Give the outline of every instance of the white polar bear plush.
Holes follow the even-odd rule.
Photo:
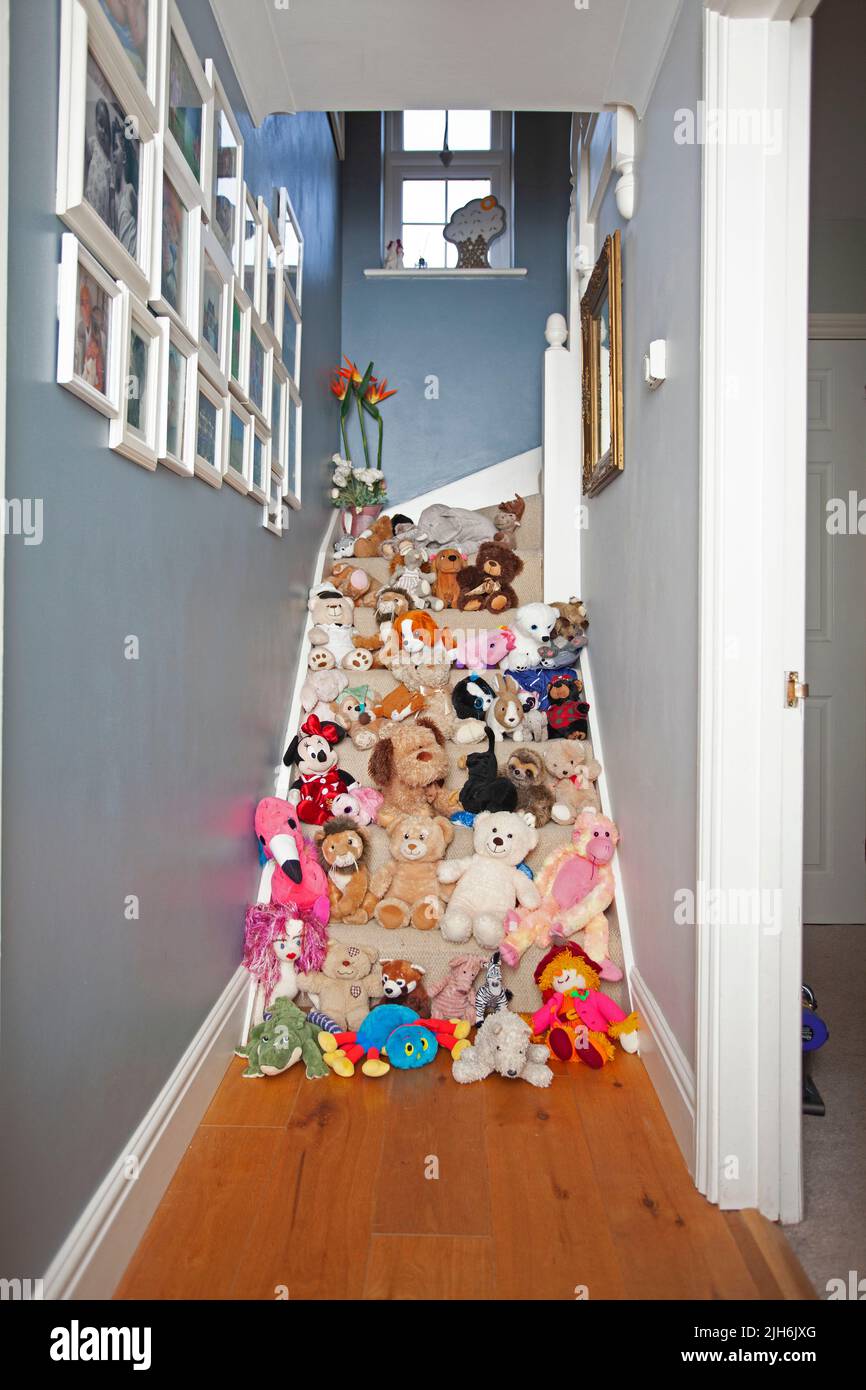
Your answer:
[[[554,625],[559,617],[558,611],[550,605],[539,602],[519,606],[510,625],[515,639],[515,645],[500,662],[501,669],[507,671],[523,671],[541,666],[539,647],[551,644]]]
[[[491,950],[498,947],[504,935],[504,917],[519,904],[531,908],[540,904],[540,895],[533,881],[517,867],[539,842],[532,815],[507,812],[482,812],[475,817],[473,833],[474,855],[469,858],[440,861],[436,874],[440,882],[456,884],[440,926],[444,939],[455,942],[466,942],[473,934],[480,945]]]

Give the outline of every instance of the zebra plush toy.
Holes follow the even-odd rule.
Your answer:
[[[479,1027],[489,1015],[497,1013],[506,1008],[513,996],[511,991],[503,986],[500,954],[497,950],[488,962],[484,983],[476,990],[475,1003],[475,1026]]]

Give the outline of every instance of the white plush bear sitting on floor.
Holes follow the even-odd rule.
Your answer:
[[[500,662],[501,669],[505,671],[525,671],[541,666],[539,648],[550,644],[555,624],[559,617],[558,611],[550,605],[539,602],[519,606],[510,625],[516,643]]]
[[[531,816],[508,812],[482,812],[475,817],[473,832],[475,854],[470,858],[446,860],[438,864],[437,875],[440,882],[456,884],[440,926],[443,937],[452,942],[467,942],[474,932],[476,940],[485,948],[496,948],[504,937],[504,916],[518,904],[532,908],[540,903],[538,890],[530,878],[517,867],[538,843],[538,835]]]

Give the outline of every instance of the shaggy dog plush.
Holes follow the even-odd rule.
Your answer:
[[[533,814],[536,826],[540,828],[550,821],[554,799],[553,791],[545,784],[545,765],[540,755],[533,750],[520,747],[514,750],[509,756],[503,769],[506,778],[515,787],[517,798],[517,810]],[[569,743],[563,747],[580,747]]]
[[[544,756],[546,770],[552,781],[552,799],[551,818],[559,824],[572,824],[583,809],[598,807],[598,794],[594,786],[602,770],[601,764],[593,757],[589,745],[585,742],[569,739],[558,739],[549,743]]]
[[[444,816],[432,816],[425,814],[398,815],[389,827],[389,845],[392,860],[374,873],[372,881],[372,890],[377,900],[375,915],[381,926],[392,930],[412,925],[421,931],[431,929],[438,924],[442,911],[441,898],[449,895],[450,889],[440,885],[437,878],[437,868],[454,836],[454,827]]]
[[[425,968],[404,959],[388,959],[381,960],[384,1001],[388,1003],[403,1005],[412,1009],[422,1018],[429,1018],[431,1014],[431,1006],[424,982]]]
[[[513,811],[517,808],[518,798],[516,789],[506,778],[499,775],[498,765],[494,749],[494,734],[488,727],[486,731],[487,751],[473,753],[460,758],[459,765],[467,770],[469,775],[459,794],[460,803],[464,811],[476,814],[486,811]]]
[[[484,1079],[494,1072],[511,1079],[522,1079],[537,1087],[548,1087],[554,1078],[547,1064],[548,1052],[546,1046],[532,1043],[531,1028],[519,1015],[506,1010],[490,1015],[479,1029],[473,1044],[465,1048],[452,1065],[452,1073],[455,1080],[461,1083],[469,1083]]]
[[[485,962],[485,958],[479,955],[457,955],[450,958],[447,974],[437,984],[429,986],[428,993],[432,1003],[432,1016],[441,1018],[462,1020],[474,1023],[476,1014],[474,981],[481,967]]]
[[[503,936],[505,916],[519,903],[526,908],[535,908],[541,899],[534,883],[517,867],[538,843],[538,832],[522,815],[505,812],[483,812],[475,818],[473,830],[474,855],[470,858],[447,860],[438,867],[439,882],[456,884],[441,925],[442,935],[449,941],[466,942],[473,933],[481,946],[492,948],[499,946]]]
[[[449,766],[444,736],[433,722],[421,715],[414,722],[398,724],[385,731],[371,755],[369,763],[369,777],[383,793],[384,803],[379,815],[379,824],[388,827],[395,814],[430,811],[445,815],[452,812],[454,797],[444,789]]]
[[[370,1001],[380,998],[382,993],[382,977],[376,950],[367,946],[345,945],[338,942],[330,942],[320,970],[299,973],[297,977],[299,985],[309,996],[315,1009],[326,1015],[344,1030],[357,1030],[370,1011]]]
[[[475,563],[463,569],[457,577],[461,593],[457,608],[466,611],[477,611],[484,610],[497,614],[517,606],[517,596],[511,582],[523,571],[523,562],[512,551],[498,543],[490,541],[481,545],[478,550]]]
[[[368,922],[376,904],[376,898],[370,890],[370,877],[366,862],[367,842],[364,834],[351,818],[343,816],[328,820],[314,838],[319,845],[328,869],[330,912],[330,921],[362,926]]]

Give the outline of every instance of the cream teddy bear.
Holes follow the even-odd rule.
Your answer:
[[[510,812],[482,812],[475,817],[473,832],[474,855],[470,858],[446,860],[439,865],[437,873],[440,882],[456,884],[441,923],[441,934],[449,941],[465,943],[473,935],[484,948],[496,948],[503,938],[505,915],[514,910],[517,904],[530,909],[539,905],[540,898],[537,888],[530,878],[517,867],[538,844],[538,834],[530,817]]]

